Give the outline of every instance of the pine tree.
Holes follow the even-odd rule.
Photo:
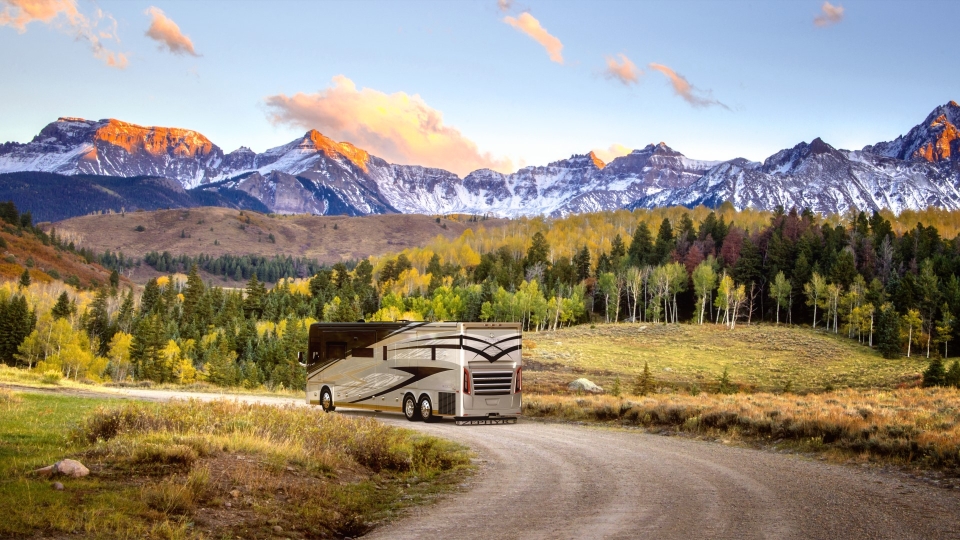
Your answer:
[[[574,257],[572,263],[575,269],[577,281],[580,282],[591,276],[591,259],[588,247],[585,244],[577,253]]]
[[[947,374],[942,359],[936,355],[931,360],[927,368],[923,373],[923,387],[944,386],[946,382],[946,376]]]
[[[660,226],[653,250],[653,259],[650,264],[656,265],[660,265],[668,262],[669,256],[676,244],[671,224],[665,217]]]
[[[725,366],[723,372],[721,376],[718,380],[718,392],[722,394],[732,394],[736,392],[736,387],[729,376],[728,367]]]
[[[651,393],[655,390],[656,382],[654,378],[647,362],[645,360],[643,372],[637,377],[634,386],[634,393],[639,396],[645,396]]]
[[[111,287],[115,289],[119,286],[119,274],[117,270],[113,270],[109,277],[109,282]]]
[[[101,288],[97,292],[94,299],[85,315],[84,327],[93,342],[98,345],[98,356],[106,356],[110,340],[115,330],[111,324],[108,309],[108,295],[106,289]]]
[[[638,267],[651,264],[650,258],[653,250],[652,237],[650,231],[645,222],[640,222],[635,229],[631,243],[627,253],[629,257],[630,264]]]
[[[152,312],[159,302],[161,293],[157,279],[154,278],[148,281],[141,296],[140,307],[140,313],[141,317]]]
[[[66,291],[63,291],[59,296],[51,312],[54,319],[66,318],[74,314],[75,306],[69,297]]]
[[[18,284],[22,288],[26,288],[30,286],[31,282],[31,277],[28,268],[24,268],[23,272],[20,276]]]
[[[26,299],[23,295],[17,294],[7,300],[0,295],[0,361],[11,366],[15,365],[15,355],[26,337],[32,333],[36,325],[36,317],[34,312],[29,309]]]
[[[266,293],[265,286],[257,279],[257,275],[255,272],[248,282],[246,288],[246,297],[244,300],[244,311],[247,316],[257,319],[263,314],[263,301]],[[344,274],[347,268],[344,266]]]
[[[960,360],[954,360],[951,365],[948,371],[946,372],[944,381],[945,385],[950,386],[957,388],[960,388]]]
[[[611,246],[610,257],[612,262],[615,267],[621,265],[621,260],[626,254],[626,249],[620,234],[618,232],[612,241]]]
[[[900,334],[899,319],[898,315],[890,303],[884,303],[877,312],[876,323],[876,338],[877,348],[884,358],[892,359],[899,358],[902,354],[902,339]]]

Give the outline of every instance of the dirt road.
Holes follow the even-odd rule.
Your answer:
[[[505,426],[457,426],[452,423],[410,423],[397,415],[376,415],[388,424],[409,427],[466,444],[477,452],[483,465],[464,490],[373,532],[368,539],[461,538],[821,538],[826,539],[887,538],[960,538],[960,490],[940,488],[896,474],[821,463],[793,456],[613,429],[527,421]],[[188,396],[169,392],[125,390],[132,397],[159,399]],[[269,403],[289,403],[295,400],[250,396],[239,399]],[[216,394],[189,394],[202,399],[216,398]],[[371,415],[345,411],[341,414]]]

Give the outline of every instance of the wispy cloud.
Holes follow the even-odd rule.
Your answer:
[[[618,80],[625,85],[638,84],[639,78],[643,73],[625,54],[619,54],[619,63],[616,57],[606,56],[606,68],[604,71],[604,76],[613,80]]]
[[[179,55],[191,55],[196,57],[200,56],[195,50],[194,46],[190,38],[181,32],[180,28],[175,22],[165,15],[163,11],[155,6],[151,6],[144,12],[151,17],[151,23],[145,34],[148,37],[158,42],[161,50],[165,48],[171,53]]]
[[[28,23],[37,22],[50,25],[66,33],[72,34],[80,41],[86,41],[95,57],[104,62],[107,66],[122,69],[127,68],[128,60],[125,54],[109,50],[103,45],[103,40],[112,40],[119,43],[116,20],[98,8],[92,20],[78,10],[75,0],[0,0],[0,26],[11,26],[21,33],[26,32]],[[97,28],[102,21],[106,21],[105,28]]]
[[[841,22],[844,16],[844,8],[839,5],[835,6],[826,1],[821,5],[821,14],[820,14],[814,18],[814,24],[819,27],[829,26]]]
[[[410,95],[403,92],[388,94],[369,88],[358,89],[353,81],[341,74],[333,78],[331,87],[314,93],[298,93],[291,96],[281,94],[265,97],[270,122],[318,130],[327,136],[340,141],[347,141],[391,162],[443,168],[462,175],[480,168],[488,168],[504,172],[512,171],[512,162],[479,151],[477,145],[455,128],[444,124],[442,113],[426,104],[418,94]]]
[[[719,106],[724,108],[730,110],[728,106],[721,102],[710,97],[707,90],[707,96],[701,95],[701,91],[694,86],[684,77],[665,65],[650,62],[649,67],[664,74],[669,81],[675,93],[694,107],[700,107]]]
[[[632,149],[620,144],[616,144],[616,143],[605,149],[593,149],[592,152],[603,161],[608,164],[615,159],[626,155],[632,152]]]
[[[497,0],[498,9],[502,12],[507,12],[512,8],[513,4],[513,0]]]
[[[517,17],[508,16],[503,19],[504,22],[524,33],[539,43],[547,52],[551,61],[561,64],[565,63],[562,56],[563,45],[560,40],[556,37],[552,35],[542,26],[538,20],[527,12],[523,12]]]

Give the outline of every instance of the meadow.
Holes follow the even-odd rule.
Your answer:
[[[286,536],[290,538],[358,536],[411,504],[423,503],[456,484],[470,469],[470,455],[466,448],[367,419],[324,414],[318,410],[217,401],[205,403],[190,401],[154,404],[32,393],[17,393],[0,387],[0,507],[5,509],[0,525],[0,537],[81,535],[100,538],[205,538]],[[90,468],[91,474],[83,478],[42,479],[30,471],[66,458],[77,459]],[[50,487],[55,479],[63,483],[63,491]]]
[[[659,386],[667,389],[715,391],[723,371],[727,369],[730,380],[740,390],[750,392],[791,390],[795,392],[817,392],[845,388],[892,388],[916,384],[929,362],[920,354],[910,358],[884,359],[875,351],[843,336],[804,327],[765,324],[741,325],[732,330],[722,325],[583,324],[551,332],[526,333],[524,343],[524,357],[530,368],[525,374],[528,390],[541,393],[562,392],[570,381],[578,377],[585,377],[608,389],[618,376],[625,390],[642,371],[646,362]]]
[[[960,391],[952,388],[920,388],[922,372],[928,365],[925,357],[885,359],[871,349],[832,333],[797,327],[765,325],[742,325],[733,330],[720,326],[618,324],[573,327],[554,332],[527,333],[524,340],[525,372],[524,416],[536,418],[645,428],[659,433],[676,434],[817,453],[841,461],[868,461],[960,472]],[[583,376],[604,387],[605,393],[596,395],[567,389],[568,382]],[[650,367],[650,382],[642,383],[645,362]],[[728,378],[720,383],[725,369]]]

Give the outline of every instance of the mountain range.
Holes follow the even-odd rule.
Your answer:
[[[199,132],[177,128],[145,127],[111,119],[95,121],[64,117],[48,125],[29,143],[10,142],[0,145],[0,174],[0,185],[0,198],[18,193],[17,204],[29,209],[44,203],[27,196],[31,182],[24,172],[47,172],[88,183],[107,198],[117,177],[131,179],[154,190],[169,188],[178,195],[150,195],[150,204],[140,205],[133,186],[123,198],[126,208],[156,208],[166,197],[168,207],[207,204],[291,213],[364,215],[390,213],[468,213],[512,217],[524,215],[558,215],[610,209],[683,205],[715,206],[728,201],[738,208],[806,207],[823,213],[842,212],[851,207],[866,210],[887,208],[896,212],[933,206],[960,210],[960,106],[952,101],[933,110],[924,121],[894,141],[874,143],[859,150],[839,150],[818,138],[780,151],[760,163],[741,158],[721,162],[690,159],[661,142],[604,163],[592,152],[506,174],[482,168],[462,178],[444,169],[390,163],[346,142],[336,142],[313,130],[287,144],[258,153],[244,146],[228,154]],[[71,189],[69,178],[45,181]]]

